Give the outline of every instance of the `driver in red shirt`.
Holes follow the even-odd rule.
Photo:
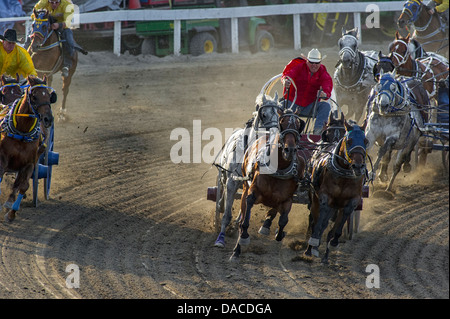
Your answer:
[[[289,62],[284,69],[282,75],[282,81],[284,85],[284,98],[288,100],[288,107],[292,108],[299,116],[316,118],[313,133],[316,134],[321,134],[323,128],[329,117],[331,106],[327,101],[318,101],[315,114],[313,114],[314,106],[319,90],[321,89],[319,97],[326,100],[330,98],[333,87],[333,82],[325,66],[321,64],[322,58],[321,54],[318,49],[312,49],[308,54],[307,58],[296,58]],[[297,90],[297,98],[295,102],[293,101],[296,94],[295,90],[291,85],[291,78],[294,82]]]

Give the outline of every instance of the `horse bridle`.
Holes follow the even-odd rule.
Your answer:
[[[385,82],[389,82],[389,89],[383,88],[385,84],[382,85],[381,82],[383,80],[383,76],[378,83],[381,87],[381,89],[377,89],[377,101],[379,96],[385,95],[388,97],[391,107],[391,111],[387,113],[391,113],[403,110],[406,105],[407,105],[408,101],[406,97],[406,89],[402,86],[400,82],[392,78],[385,79],[384,78]],[[400,102],[396,104],[396,98],[400,98]],[[395,92],[392,88],[392,86],[395,86]]]
[[[289,112],[282,114],[279,118],[279,124],[280,140],[284,142],[284,137],[288,134],[293,134],[295,138],[296,142],[296,144],[298,144],[301,138],[300,128],[301,130],[302,128],[302,120],[297,114]],[[284,117],[289,117],[288,127],[282,130],[280,125],[281,121]],[[296,125],[295,121],[298,121],[299,125],[299,129],[295,129]],[[293,126],[294,128],[290,127]]]
[[[355,60],[357,52],[357,49],[355,50],[348,46],[344,46],[339,52],[338,54],[340,59],[345,53],[349,53],[351,56],[353,61],[354,60]],[[339,39],[338,43],[339,47],[341,42],[342,44],[342,40],[347,37],[352,38],[358,43],[358,39],[354,36],[350,34],[346,34],[348,35],[344,35],[341,39]]]
[[[56,93],[54,89],[44,84],[38,84],[33,86],[29,86],[27,89],[28,94],[27,95],[28,102],[34,114],[34,116],[40,120],[40,115],[38,111],[37,110],[40,106],[47,105],[50,107],[52,106],[50,105],[56,102]],[[37,88],[45,88],[51,91],[50,94],[50,101],[37,104],[36,104],[31,101],[32,91]]]
[[[414,23],[416,21],[420,14],[423,7],[423,3],[419,1],[415,0],[410,0],[405,3],[403,10],[401,11],[404,12],[410,17],[407,21],[408,24]]]
[[[357,132],[362,130],[358,128],[347,132],[343,139],[342,144],[343,142],[345,160],[351,165],[353,161],[350,156],[350,154],[355,153],[359,153],[363,156],[364,160],[364,164],[367,156],[366,145],[364,141],[360,142],[359,143],[357,139],[352,138],[352,141],[357,141],[356,145],[355,146],[353,142],[352,147],[348,149],[347,144],[348,139],[350,136],[351,132],[359,133]]]
[[[4,84],[4,85],[0,87],[0,92],[1,102],[3,105],[4,101],[4,99],[3,101],[5,95],[3,91],[5,89],[3,88],[12,87],[17,87],[19,88],[19,92],[17,94],[14,92],[11,93],[18,97],[17,98],[21,97],[23,93],[23,91],[19,83],[15,82],[11,82],[11,83]]]
[[[391,55],[392,56],[398,61],[398,65],[397,67],[402,65],[406,63],[410,57],[411,55],[409,44],[404,41],[400,39],[395,40],[397,41],[392,42],[389,46],[389,51]],[[391,50],[394,46],[394,45],[398,43],[405,45],[406,49],[406,51],[405,55],[403,55],[397,52],[391,52]]]

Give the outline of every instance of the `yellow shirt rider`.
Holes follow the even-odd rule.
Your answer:
[[[57,20],[51,26],[52,29],[59,32],[65,41],[62,42],[63,46],[63,65],[62,74],[64,77],[68,76],[69,70],[72,65],[72,59],[74,54],[75,46],[72,30],[70,29],[71,23],[74,13],[74,6],[71,0],[40,0],[34,7],[33,12],[35,10],[46,9],[51,17]],[[32,20],[35,20],[34,12],[31,16]]]
[[[37,73],[31,58],[27,51],[19,45],[16,45],[17,39],[17,35],[15,29],[6,29],[3,35],[0,35],[0,76],[4,74],[14,77],[18,74],[25,78],[26,77],[31,74],[37,76]]]
[[[431,8],[428,11],[430,15],[434,14],[434,12],[436,12],[442,17],[440,18],[446,19],[445,23],[448,24],[449,6],[449,0],[435,0],[428,2],[427,6]]]

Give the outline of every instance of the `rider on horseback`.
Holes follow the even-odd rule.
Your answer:
[[[429,6],[428,12],[431,16],[432,15],[436,12],[441,19],[444,23],[444,24],[448,25],[449,19],[449,0],[431,0],[427,5],[428,8]]]
[[[35,68],[30,56],[26,50],[20,46],[16,45],[17,39],[17,35],[15,29],[6,29],[3,35],[0,35],[1,42],[0,49],[0,75],[4,74],[15,77],[17,73],[22,76],[26,77],[31,74],[37,76]]]
[[[35,6],[31,18],[35,20],[34,12],[35,10],[46,9],[55,22],[51,24],[51,28],[59,33],[64,41],[62,42],[63,46],[63,61],[62,76],[67,77],[72,64],[72,60],[75,48],[75,43],[72,30],[70,28],[72,18],[74,14],[74,6],[71,0],[40,0]]]
[[[308,54],[308,58],[297,58],[290,61],[283,71],[282,79],[285,89],[285,98],[288,99],[289,108],[293,109],[297,115],[309,117],[316,117],[313,134],[321,134],[323,128],[328,119],[331,108],[330,104],[325,101],[319,101],[315,104],[318,92],[320,92],[319,98],[330,99],[333,86],[333,81],[325,66],[321,64],[322,56],[318,49],[312,49]],[[298,92],[293,92],[296,90],[289,90],[291,83],[290,79],[293,80]],[[312,114],[315,106],[316,108],[316,113]],[[295,102],[293,100],[297,93],[297,98]],[[292,102],[295,105],[291,106]]]

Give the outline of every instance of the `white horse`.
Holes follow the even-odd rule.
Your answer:
[[[429,101],[427,93],[420,81],[412,78],[395,78],[393,73],[382,73],[379,80],[374,89],[376,95],[369,104],[368,114],[368,124],[366,130],[366,137],[369,142],[367,147],[367,151],[376,143],[380,146],[373,169],[369,174],[372,179],[375,179],[375,174],[381,162],[381,170],[378,177],[384,182],[388,181],[387,170],[391,157],[392,150],[398,150],[396,161],[393,168],[393,174],[386,189],[387,192],[392,192],[393,183],[402,166],[404,171],[408,172],[411,168],[410,162],[411,154],[421,135],[420,130],[424,127],[424,123],[420,108],[421,105],[429,105]]]
[[[336,67],[334,75],[334,84],[339,106],[347,105],[348,109],[346,116],[347,119],[353,118],[357,122],[361,119],[364,114],[364,107],[371,89],[376,83],[373,76],[373,67],[377,61],[378,55],[377,51],[358,51],[358,28],[347,31],[342,29],[342,37],[338,40],[339,52],[339,60]]]
[[[252,125],[245,128],[234,131],[224,145],[220,158],[220,164],[216,165],[219,170],[218,184],[224,191],[218,191],[217,198],[217,205],[219,212],[216,211],[216,228],[218,225],[218,213],[223,212],[219,234],[215,242],[216,247],[225,247],[225,232],[232,218],[232,208],[237,191],[242,187],[242,165],[244,157],[246,151],[260,136],[268,134],[269,130],[277,130],[280,106],[277,93],[273,99],[269,96],[264,94],[259,94],[256,100],[256,106],[257,110],[254,114]]]

